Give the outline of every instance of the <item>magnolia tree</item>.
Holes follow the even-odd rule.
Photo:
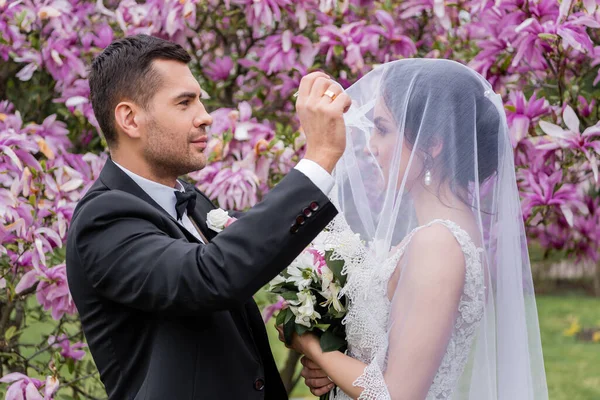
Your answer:
[[[600,200],[598,194],[599,111],[597,106],[600,56],[600,8],[595,0],[495,0],[414,0],[402,1],[378,0],[149,0],[138,5],[134,0],[16,0],[0,0],[0,376],[7,399],[90,399],[106,397],[87,349],[65,278],[64,242],[74,207],[99,174],[107,154],[90,104],[87,67],[93,57],[115,38],[144,32],[180,43],[194,56],[190,66],[204,90],[203,100],[214,118],[208,149],[210,164],[188,178],[225,209],[245,209],[254,205],[293,167],[304,152],[304,139],[294,113],[293,95],[302,76],[313,69],[323,69],[346,87],[380,63],[406,57],[448,58],[468,64],[486,77],[505,100],[527,233],[532,242],[544,248],[546,257],[554,253],[598,263],[600,256]],[[297,359],[292,355],[282,373],[289,389],[295,384],[294,367]],[[265,309],[265,319],[282,304]],[[274,301],[262,292],[258,300]],[[600,294],[600,272],[595,285]]]

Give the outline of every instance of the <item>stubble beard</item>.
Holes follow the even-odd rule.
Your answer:
[[[150,167],[155,175],[163,177],[178,177],[202,169],[206,166],[206,158],[204,154],[199,154],[195,155],[191,153],[190,146],[188,141],[183,145],[178,145],[176,141],[170,139],[177,135],[171,134],[154,121],[150,124],[150,135],[148,145],[144,151],[144,156]]]

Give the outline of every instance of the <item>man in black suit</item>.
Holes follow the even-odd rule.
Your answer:
[[[190,56],[180,46],[145,34],[114,41],[93,62],[90,79],[92,105],[111,154],[98,180],[77,205],[68,234],[67,257],[68,281],[92,354],[111,400],[264,399],[279,400],[287,397],[268,344],[265,328],[252,295],[285,268],[338,213],[326,195],[334,183],[330,173],[346,147],[343,114],[350,104],[349,98],[323,73],[311,73],[302,80],[296,105],[307,140],[306,157],[258,204],[217,235],[206,227],[206,215],[214,206],[205,195],[176,177],[205,167],[206,128],[213,122],[200,100],[201,89],[187,66]],[[322,375],[318,386],[328,389]]]

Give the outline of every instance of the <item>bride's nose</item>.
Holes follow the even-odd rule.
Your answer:
[[[370,138],[366,143],[364,148],[363,149],[363,150],[366,155],[370,155],[371,154],[376,157],[379,155],[378,149],[373,140],[373,138]]]

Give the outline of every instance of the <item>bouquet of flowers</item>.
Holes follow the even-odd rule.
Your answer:
[[[319,336],[322,350],[326,352],[338,350],[344,352],[347,348],[345,329],[342,321],[346,313],[348,304],[346,296],[339,294],[346,282],[346,275],[341,274],[345,261],[333,257],[333,253],[329,238],[332,233],[326,230],[319,234],[307,248],[281,273],[270,282],[269,292],[279,295],[282,300],[271,306],[265,321],[269,319],[275,310],[280,310],[276,318],[276,324],[283,326],[284,338],[286,343],[290,346],[294,332],[301,335],[309,330]],[[221,209],[216,209],[209,212],[207,216],[207,226],[216,232],[220,232],[237,220]],[[321,400],[329,400],[331,392],[320,397]]]
[[[347,298],[339,294],[346,281],[346,276],[341,274],[344,264],[342,260],[332,259],[332,250],[326,247],[328,231],[323,231],[287,268],[270,282],[269,291],[279,295],[284,299],[288,307],[281,309],[276,318],[276,325],[282,325],[286,343],[290,344],[294,332],[300,335],[310,330],[319,336],[322,351],[346,350],[345,330],[342,321],[347,309]]]

